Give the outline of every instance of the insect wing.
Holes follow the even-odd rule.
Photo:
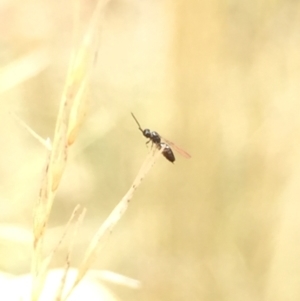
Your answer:
[[[181,155],[186,158],[191,158],[191,155],[189,154],[185,151],[172,142],[168,140],[163,137],[162,138],[163,140],[175,150]]]

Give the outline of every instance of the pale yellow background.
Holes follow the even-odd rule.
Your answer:
[[[99,29],[99,44],[91,84],[89,111],[79,137],[70,151],[70,158],[52,211],[46,247],[51,250],[76,204],[80,203],[87,208],[87,215],[78,237],[72,265],[77,266],[92,235],[130,186],[148,151],[144,140],[129,112],[134,112],[142,126],[158,131],[191,153],[192,157],[189,161],[176,154],[175,166],[161,157],[137,191],[124,218],[118,224],[93,268],[108,269],[141,280],[143,287],[137,291],[112,285],[111,289],[123,300],[205,301],[300,300],[300,2],[283,0],[203,1],[113,0],[107,7],[104,21]],[[6,1],[0,2],[0,158],[0,269],[13,274],[28,273],[30,266],[32,210],[37,198],[47,152],[30,134],[13,119],[11,113],[15,113],[43,137],[52,137],[72,46],[73,2],[48,0]],[[83,33],[96,2],[84,1],[78,35]],[[65,246],[56,255],[52,268],[64,265]]]

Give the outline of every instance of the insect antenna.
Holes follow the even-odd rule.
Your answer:
[[[132,117],[133,117],[137,124],[140,131],[143,132],[143,130],[140,125],[138,121],[132,112],[131,113]]]

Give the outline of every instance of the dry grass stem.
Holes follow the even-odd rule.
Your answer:
[[[51,150],[51,140],[49,138],[45,139],[44,139],[40,136],[30,127],[14,113],[11,113],[12,117],[23,127],[37,140],[49,151]]]
[[[67,78],[60,104],[54,135],[52,148],[49,150],[47,162],[38,200],[35,208],[34,217],[34,239],[32,263],[33,286],[32,291],[32,300],[37,301],[41,293],[42,288],[44,284],[46,270],[51,259],[49,257],[43,262],[43,240],[46,227],[49,217],[56,192],[58,188],[67,162],[69,146],[73,144],[77,136],[79,128],[85,115],[89,78],[95,51],[95,34],[97,31],[97,15],[100,9],[95,9],[92,19],[87,31],[82,40],[82,43],[76,48],[72,52]],[[97,7],[102,7],[99,0]]]
[[[82,122],[82,117],[86,112],[79,112],[85,107],[88,72],[89,68],[87,58],[87,52],[84,57],[82,54],[82,48],[80,48],[74,61],[75,65],[71,66],[60,105],[54,136],[52,149],[49,153],[49,156],[40,193],[39,199],[36,206],[34,220],[34,247],[32,263],[32,272],[35,280],[33,290],[32,300],[37,300],[40,293],[38,287],[42,287],[43,283],[37,284],[39,281],[39,272],[41,267],[43,238],[44,233],[52,206],[54,198],[66,165],[68,156],[68,148],[74,141],[78,132],[78,129]]]
[[[44,283],[45,279],[46,279],[49,266],[55,254],[60,246],[64,240],[68,232],[73,221],[75,220],[77,226],[77,224],[79,224],[85,212],[84,208],[80,213],[80,207],[78,204],[73,211],[73,212],[69,220],[66,225],[61,237],[55,247],[51,252],[43,261],[40,268],[39,273],[39,280],[40,280],[37,284],[41,286],[36,288],[38,291],[42,290]],[[76,227],[74,232],[76,233],[77,231],[77,227]]]
[[[133,194],[152,167],[157,159],[163,151],[164,147],[158,150],[154,147],[147,157],[139,171],[133,183],[130,188],[121,200],[101,226],[93,238],[85,254],[83,261],[78,270],[78,273],[75,281],[72,287],[64,300],[71,294],[74,289],[86,274],[100,249],[104,244],[104,240],[107,236],[107,234],[110,234],[117,223],[119,221],[126,211]]]
[[[69,269],[71,265],[71,257],[75,239],[77,236],[79,228],[83,221],[86,211],[84,207],[80,212],[80,206],[78,205],[74,210],[72,215],[69,221],[68,226],[71,222],[71,221],[75,220],[75,228],[72,235],[69,243],[68,250],[66,256],[66,264],[63,272],[62,277],[56,296],[56,300],[62,300],[63,291],[65,286],[68,273]],[[60,242],[62,242],[62,238]],[[67,232],[66,230],[65,233]]]
[[[21,58],[17,59],[5,67],[1,67],[0,78],[0,93],[3,93],[8,90],[18,85],[28,79],[34,76],[46,68],[49,64],[49,56],[47,52],[43,49],[38,49],[28,54],[21,57]]]
[[[95,272],[98,277],[103,281],[105,281],[120,285],[133,289],[139,289],[141,286],[141,282],[137,280],[111,271],[105,270],[101,270]],[[89,273],[94,271],[92,271],[90,269]]]

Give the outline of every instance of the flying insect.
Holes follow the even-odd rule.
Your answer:
[[[147,145],[150,141],[159,149],[164,148],[162,152],[163,156],[169,161],[173,163],[175,161],[175,157],[170,145],[179,153],[186,158],[190,158],[191,156],[186,152],[177,146],[173,143],[160,136],[156,131],[152,131],[149,129],[142,129],[137,119],[134,115],[135,114],[131,113],[132,117],[133,117],[137,124],[139,129],[145,137],[149,139],[146,143]]]

